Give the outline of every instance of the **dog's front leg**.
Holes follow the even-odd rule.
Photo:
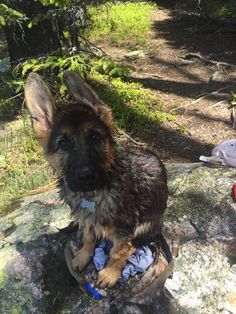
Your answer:
[[[123,270],[126,264],[127,259],[130,257],[135,250],[135,247],[130,243],[132,242],[122,241],[122,239],[116,240],[113,239],[113,245],[112,249],[110,253],[110,259],[107,265],[104,269],[99,272],[98,277],[98,286],[102,288],[109,287],[113,287],[117,282],[121,276]]]
[[[87,264],[88,264],[90,260],[93,255],[96,243],[96,237],[95,233],[94,228],[93,226],[86,226],[83,232],[83,245],[81,249],[77,252],[73,260],[72,261],[72,265],[74,269],[77,269],[77,267],[80,271],[84,269]]]

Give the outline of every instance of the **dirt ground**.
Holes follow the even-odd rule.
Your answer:
[[[99,45],[109,55],[117,60],[130,63],[135,69],[131,75],[131,80],[140,82],[157,93],[163,102],[167,111],[176,112],[176,122],[166,122],[160,126],[150,124],[145,130],[149,142],[158,152],[163,161],[197,161],[200,155],[210,155],[213,147],[225,140],[235,138],[235,130],[232,126],[231,112],[229,105],[232,98],[232,92],[236,90],[236,34],[235,27],[224,21],[211,20],[177,11],[160,4],[153,14],[153,27],[151,36],[145,49],[130,61],[127,57],[128,50],[108,46],[104,43]]]

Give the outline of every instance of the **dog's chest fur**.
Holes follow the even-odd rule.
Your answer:
[[[146,233],[156,233],[160,228],[161,222],[161,218],[166,206],[167,192],[166,175],[164,167],[156,155],[143,149],[135,147],[116,147],[115,164],[111,172],[110,185],[102,189],[84,193],[72,193],[65,184],[62,184],[61,191],[62,196],[71,208],[73,217],[75,222],[82,226],[89,225],[95,226],[96,232],[98,237],[109,237],[108,232],[103,230],[112,230],[116,235],[124,237],[138,237],[142,236]]]

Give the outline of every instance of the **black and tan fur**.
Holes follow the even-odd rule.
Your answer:
[[[48,88],[39,75],[34,73],[30,74],[25,85],[25,93],[26,103],[31,114],[33,127],[40,144],[43,148],[47,159],[56,172],[60,180],[61,195],[71,208],[74,219],[83,229],[83,246],[76,255],[73,261],[73,266],[81,270],[87,265],[93,253],[97,239],[103,238],[111,239],[114,244],[110,254],[110,259],[107,265],[98,275],[98,283],[101,287],[114,286],[119,278],[128,258],[134,251],[137,246],[147,243],[158,236],[161,231],[162,215],[166,207],[167,195],[167,186],[165,169],[158,157],[153,153],[142,148],[123,146],[115,142],[113,135],[113,125],[111,111],[102,102],[91,88],[73,72],[66,71],[64,75],[64,81],[77,104],[68,105],[57,111],[53,98]],[[93,212],[81,206],[81,197],[96,202],[96,207]]]

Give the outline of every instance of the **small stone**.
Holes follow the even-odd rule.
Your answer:
[[[130,52],[125,54],[125,58],[133,60],[140,58],[146,57],[145,56],[145,54],[143,50],[134,50],[136,51],[132,51]]]

